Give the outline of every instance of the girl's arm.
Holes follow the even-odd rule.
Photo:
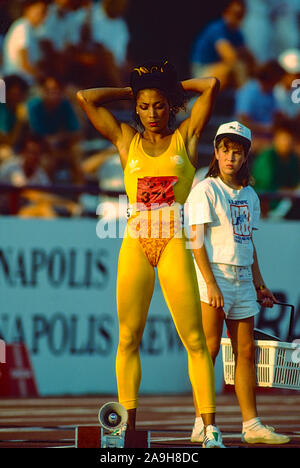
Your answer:
[[[253,253],[254,261],[252,267],[253,282],[257,292],[257,299],[261,302],[263,306],[268,307],[273,307],[274,303],[279,303],[271,291],[266,287],[260,271],[257,255],[256,249],[252,240],[253,245],[254,255]]]
[[[205,225],[191,225],[191,231],[193,250],[194,257],[198,267],[206,283],[209,302],[209,305],[216,308],[222,307],[224,306],[224,302],[222,294],[217,284],[216,280],[212,271],[211,267],[205,246],[203,241]]]
[[[204,128],[210,117],[219,91],[220,85],[218,78],[210,77],[212,78],[192,79],[186,80],[181,82],[183,89],[188,92],[193,92],[201,94],[194,103],[190,117],[185,120],[179,127],[179,129],[186,143],[191,162],[196,166],[197,162],[197,155],[198,153],[197,148],[200,137]]]
[[[131,87],[126,87],[122,88],[95,88],[77,91],[77,98],[81,106],[86,113],[91,122],[100,133],[105,138],[112,142],[119,150],[122,164],[124,168],[126,163],[127,151],[132,138],[136,132],[133,127],[125,123],[120,123],[115,117],[104,105],[110,102],[122,100],[132,99],[133,96]]]

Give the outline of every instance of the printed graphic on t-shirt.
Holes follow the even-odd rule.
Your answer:
[[[249,207],[247,200],[229,200],[232,224],[233,227],[234,241],[238,243],[248,243],[251,238],[250,217]]]

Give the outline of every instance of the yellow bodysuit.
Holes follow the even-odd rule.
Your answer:
[[[116,366],[119,400],[128,410],[138,407],[138,393],[141,377],[139,349],[153,292],[155,277],[154,267],[157,267],[159,281],[166,301],[173,318],[178,333],[188,353],[189,374],[198,405],[202,413],[215,413],[214,381],[213,366],[206,344],[202,327],[201,310],[197,279],[191,252],[188,248],[182,222],[182,207],[186,200],[191,188],[195,170],[189,159],[184,142],[179,130],[174,131],[168,148],[164,153],[156,157],[149,156],[143,149],[142,136],[137,132],[131,143],[127,162],[124,172],[125,186],[129,202],[129,217],[119,256],[117,286],[117,303],[119,323],[119,343],[116,362]]]

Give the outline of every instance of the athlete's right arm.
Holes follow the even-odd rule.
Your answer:
[[[224,301],[223,296],[219,288],[212,270],[211,266],[204,243],[204,235],[205,225],[201,224],[202,225],[196,224],[198,225],[192,225],[191,229],[192,249],[196,263],[204,279],[207,286],[207,293],[209,301],[209,305],[215,308],[224,307]]]
[[[125,123],[119,122],[116,118],[104,105],[110,102],[122,100],[131,100],[133,96],[131,87],[117,88],[94,88],[77,91],[77,98],[81,106],[86,113],[90,121],[103,137],[110,141],[116,146],[120,153],[121,161],[124,168],[125,162],[126,164],[127,150],[130,142],[136,131],[133,127]]]

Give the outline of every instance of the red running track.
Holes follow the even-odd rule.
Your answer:
[[[75,427],[81,425],[98,425],[98,410],[106,402],[116,400],[115,396],[106,396],[102,396],[34,398],[36,399],[0,399],[0,448],[43,448],[58,447],[75,448]],[[189,439],[194,419],[194,409],[191,395],[151,396],[140,396],[140,405],[138,411],[137,429],[151,430],[151,448],[166,447],[175,447],[196,448],[197,444],[192,444]],[[259,414],[264,423],[273,426],[280,432],[290,435],[291,442],[285,445],[277,446],[277,448],[300,448],[300,393],[296,391],[291,392],[283,391],[275,391],[267,394],[258,394],[257,399]],[[241,418],[235,395],[231,394],[217,395],[217,423],[222,430],[224,442],[227,447],[267,448],[267,445],[251,445],[243,444],[240,439],[241,423]]]

